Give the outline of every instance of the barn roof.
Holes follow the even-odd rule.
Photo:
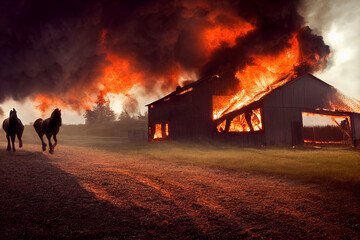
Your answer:
[[[332,99],[336,105],[343,106],[349,106],[349,109],[360,109],[360,101],[351,98],[344,95],[337,89],[331,85],[316,77],[309,73],[295,78],[278,87],[271,90],[271,91],[260,98],[251,102],[244,106],[231,112],[237,112],[249,106],[261,101],[268,96],[275,93],[289,85],[301,80],[305,77],[309,77],[323,85],[327,88],[331,88],[334,92],[336,96]],[[196,87],[201,84],[215,78],[219,78],[219,75],[214,75],[209,77],[205,77],[187,85],[182,87],[177,87],[177,89],[171,93],[145,106],[147,106],[165,101],[170,98],[176,96],[181,95],[181,93],[185,92],[194,87]],[[344,112],[355,112],[357,111],[338,110]],[[283,79],[279,79],[280,81],[285,79],[289,76],[285,76]]]
[[[147,106],[158,103],[162,102],[166,99],[176,96],[183,92],[188,90],[205,82],[209,81],[214,78],[219,78],[219,75],[211,75],[213,76],[208,76],[200,79],[184,86],[182,87],[178,86],[175,91],[174,91],[167,95],[153,102],[146,105]]]

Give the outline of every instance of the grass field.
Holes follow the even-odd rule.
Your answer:
[[[325,181],[337,183],[353,184],[357,185],[360,184],[360,151],[349,148],[336,148],[332,147],[326,148],[299,148],[295,149],[289,148],[242,148],[216,143],[207,142],[199,143],[173,142],[162,142],[150,143],[145,139],[141,139],[134,141],[128,140],[126,129],[116,132],[117,137],[109,137],[109,131],[103,131],[105,136],[83,135],[85,131],[83,126],[73,127],[65,126],[59,136],[59,144],[79,146],[101,149],[128,155],[138,155],[147,156],[165,161],[176,162],[240,171],[244,171],[262,174],[269,174],[294,179],[314,181]],[[40,143],[37,137],[31,126],[27,126],[25,131],[24,138],[24,143]]]
[[[62,126],[58,144],[53,155],[42,152],[40,142],[32,128],[27,127],[24,137],[24,148],[14,153],[6,153],[4,136],[0,133],[0,239],[7,239],[222,239],[356,239],[360,231],[360,185],[359,172],[360,152],[352,149],[328,148],[316,149],[242,148],[210,142],[195,143],[177,142],[165,142],[149,143],[145,139],[133,141],[128,140],[125,129],[117,129],[115,134],[107,129],[94,137],[85,126]]]

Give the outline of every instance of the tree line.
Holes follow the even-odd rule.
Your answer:
[[[134,121],[135,119],[130,116],[130,114],[125,111],[121,113],[118,119],[115,113],[110,107],[108,103],[99,102],[92,110],[86,110],[85,115],[84,113],[85,123],[88,125],[101,124],[119,121],[125,122]],[[141,120],[146,120],[147,118],[147,112],[145,115],[141,115],[136,119]]]

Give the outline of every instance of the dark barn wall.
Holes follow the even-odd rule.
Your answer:
[[[263,131],[260,131],[256,132],[252,132],[236,133],[216,134],[216,140],[227,143],[233,144],[242,147],[256,147],[265,146],[265,136]]]
[[[302,129],[302,112],[309,111],[311,112],[317,109],[329,109],[329,97],[335,94],[336,89],[322,82],[310,75],[306,75],[291,82],[280,88],[275,90],[263,99],[264,105],[264,124],[266,139],[266,145],[287,146],[302,144],[302,138],[301,133]]]
[[[192,91],[179,95],[172,96],[168,101],[162,101],[151,105],[149,105],[149,125],[152,129],[152,136],[153,134],[153,130],[156,123],[169,123],[169,138],[172,139],[200,138],[204,136],[209,136],[211,133],[212,116],[211,99],[211,95],[206,87],[204,88],[194,88]]]
[[[352,114],[351,115],[351,120],[352,130],[353,136],[352,136],[355,141],[356,139],[359,143],[360,145],[360,114],[354,113]]]

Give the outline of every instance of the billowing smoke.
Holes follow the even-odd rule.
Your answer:
[[[39,108],[43,110],[54,105],[62,105],[77,110],[89,108],[95,103],[99,96],[106,97],[106,93],[127,93],[135,85],[142,86],[150,95],[153,91],[174,89],[188,75],[199,77],[222,73],[234,77],[236,72],[254,63],[254,56],[277,54],[289,47],[289,41],[296,36],[299,42],[301,61],[295,68],[298,73],[313,72],[325,67],[330,49],[324,43],[322,37],[315,35],[309,27],[305,26],[303,17],[298,13],[301,1],[240,0],[236,1],[185,0],[171,1],[164,0],[150,1],[79,1],[67,0],[59,1],[35,0],[23,0],[16,4],[11,0],[4,0],[0,12],[0,102],[9,97],[19,100],[30,96],[40,103]],[[139,111],[135,97],[132,103],[124,108],[134,111]]]
[[[123,108],[124,112],[125,112],[131,115],[134,113],[138,113],[139,111],[139,104],[137,100],[132,96],[128,94],[126,94],[125,97],[126,97],[123,104]]]
[[[4,116],[4,112],[2,108],[0,106],[0,118]]]

